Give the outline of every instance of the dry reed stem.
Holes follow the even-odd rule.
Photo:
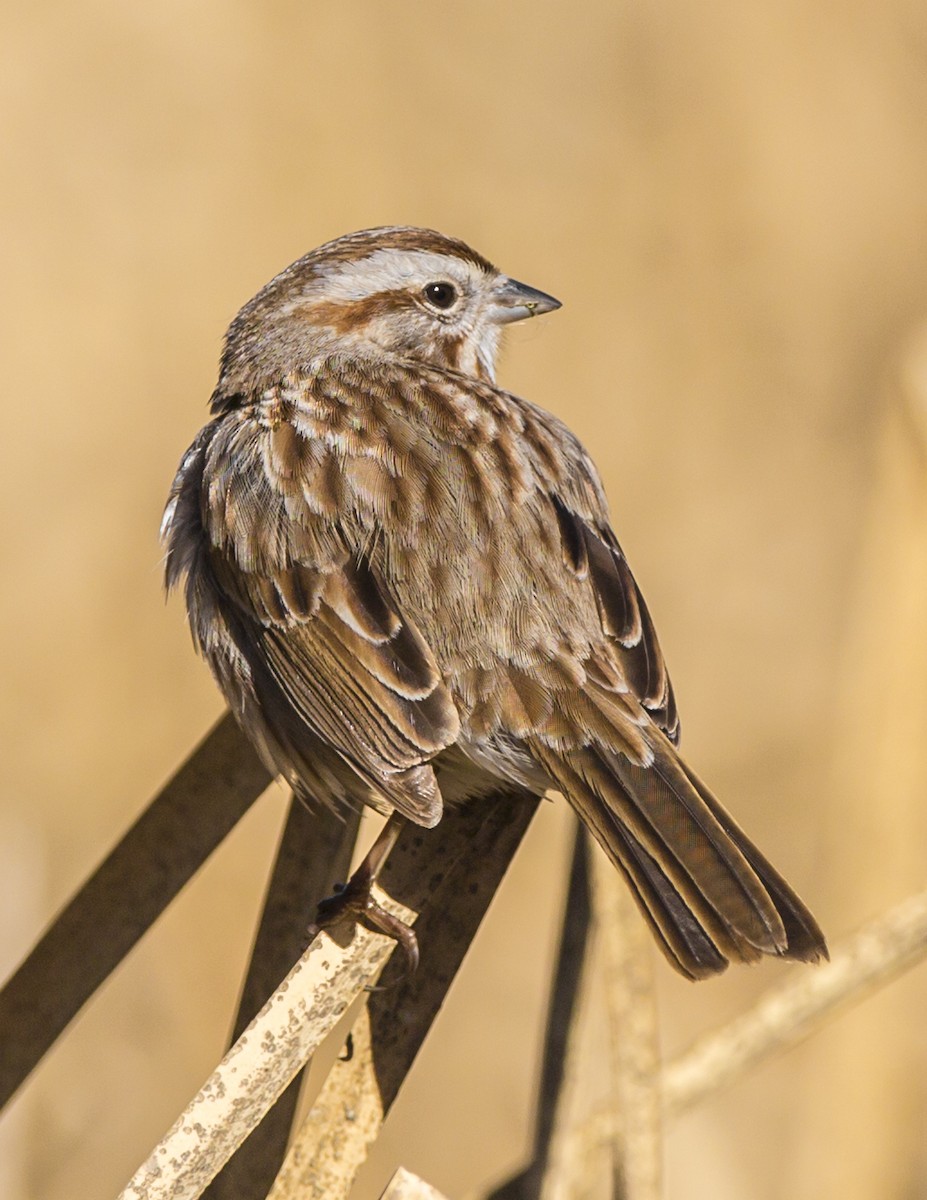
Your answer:
[[[381,980],[382,989],[371,993],[351,1032],[351,1054],[336,1061],[294,1142],[268,1200],[342,1200],[346,1197],[439,1009],[536,808],[537,799],[501,795],[492,801],[450,814],[428,835],[430,851],[440,861],[446,844],[463,843],[464,849],[431,895],[416,924],[422,964],[414,975],[403,974],[401,960],[392,962]]]
[[[803,969],[791,980],[767,994],[752,1009],[716,1033],[705,1036],[666,1067],[663,1079],[663,1095],[666,1112],[672,1115],[685,1110],[736,1079],[760,1061],[804,1039],[827,1020],[836,1009],[857,1002],[927,957],[927,890],[912,897],[866,925],[832,949],[831,962],[811,969]]]
[[[445,1200],[442,1193],[404,1168],[399,1168],[382,1194],[380,1200]]]
[[[358,926],[347,946],[340,946],[323,933],[311,946],[123,1192],[119,1200],[194,1200],[252,1130],[357,996],[371,981],[396,946],[392,940]],[[476,805],[447,814],[435,832],[406,827],[381,876],[395,898],[375,888],[376,899],[401,919],[411,922],[466,854],[482,821],[490,814],[505,825],[521,810],[526,823],[534,809],[520,798],[498,797],[491,807]]]
[[[652,974],[652,950],[649,937],[623,880],[582,830],[587,845],[592,912],[591,952],[585,956],[580,988],[569,1029],[561,1090],[540,1195],[543,1200],[570,1200],[598,1195],[622,1196],[622,1200],[660,1200],[662,1170],[662,1130],[659,1076],[658,1024]],[[608,1027],[609,1121],[605,1131],[580,1111],[591,1063],[584,1028],[590,1020],[594,993],[604,994]]]
[[[610,1078],[613,1118],[612,1158],[616,1178],[615,1193],[625,1200],[658,1200],[662,1192],[662,1113],[657,1009],[653,975],[653,943],[626,884],[598,847],[592,848],[592,892],[595,935],[594,949],[601,966],[607,1014],[611,1065]],[[582,1161],[591,1156],[587,1151],[576,1156]]]
[[[0,1106],[6,1103],[72,1019],[269,784],[272,778],[228,712],[187,759],[103,862],[62,909],[0,993]]]
[[[335,1025],[355,996],[375,977],[396,945],[387,937],[358,927],[349,945],[340,947],[325,932],[318,936],[275,993],[122,1192],[119,1200],[195,1200],[257,1124]],[[415,914],[377,890],[376,900],[402,920],[412,921]]]
[[[812,968],[797,968],[794,978],[767,993],[755,1006],[720,1030],[703,1037],[666,1067],[662,1077],[664,1116],[676,1116],[736,1080],[762,1061],[810,1036],[838,1010],[858,1002],[927,958],[927,891],[914,895],[832,947],[831,962]],[[568,1152],[577,1154],[614,1137],[615,1116],[601,1108],[574,1137]]]
[[[554,1134],[563,1125],[564,1073],[567,1068],[569,1041],[580,996],[591,925],[589,870],[590,841],[582,824],[577,821],[574,826],[574,839],[562,923],[547,1012],[531,1156],[527,1167],[487,1192],[484,1200],[537,1200],[548,1168],[551,1148],[563,1141]]]
[[[372,1064],[370,1017],[365,1005],[352,1026],[349,1045],[351,1052],[335,1062],[320,1093],[297,1133],[267,1200],[339,1200],[347,1195],[381,1129],[385,1113]]]
[[[589,1155],[578,1156],[575,1152],[577,1133],[585,1124],[584,1104],[585,1080],[589,1065],[586,1043],[589,1019],[597,984],[591,947],[591,911],[586,907],[587,929],[582,942],[574,947],[575,992],[568,1016],[569,1024],[559,1035],[562,1057],[561,1069],[556,1079],[556,1093],[541,1100],[550,1106],[548,1144],[539,1148],[542,1167],[539,1177],[529,1170],[524,1179],[524,1196],[544,1200],[569,1200],[594,1194],[612,1173],[610,1147],[598,1144]],[[590,899],[590,840],[584,828],[578,827],[575,854],[582,864],[581,880],[587,906]],[[562,957],[558,972],[567,966]],[[518,1180],[508,1186],[517,1189]]]
[[[307,927],[321,899],[332,894],[335,884],[347,879],[360,821],[360,812],[351,809],[342,814],[326,808],[310,810],[293,795],[269,882],[231,1039],[233,1044],[260,1010],[305,948]],[[204,1192],[205,1200],[264,1200],[284,1159],[298,1100],[303,1071],[297,1074],[281,1096]]]

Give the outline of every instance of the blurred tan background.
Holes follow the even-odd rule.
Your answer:
[[[377,223],[423,223],[463,237],[514,275],[561,297],[562,313],[513,332],[500,379],[568,420],[593,451],[607,482],[618,532],[659,624],[681,703],[686,754],[813,906],[833,939],[924,884],[927,864],[927,9],[908,0],[762,4],[681,0],[347,4],[342,2],[60,3],[4,4],[0,40],[3,432],[0,442],[3,662],[0,950],[5,973],[220,711],[217,691],[191,650],[180,603],[163,605],[157,521],[178,458],[204,420],[223,330],[239,306],[279,268],[328,237]],[[284,805],[282,790],[265,797],[57,1046],[0,1123],[0,1193],[9,1200],[82,1200],[115,1194],[186,1102],[222,1051]],[[908,1198],[927,1194],[927,981],[923,967],[672,1128],[667,1189],[672,1200]],[[563,802],[545,806],[403,1095],[363,1186],[374,1196],[400,1161],[455,1198],[516,1168],[524,1154],[570,828]],[[692,988],[658,964],[667,1052],[734,1013],[789,970],[775,963]]]

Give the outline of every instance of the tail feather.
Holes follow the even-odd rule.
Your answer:
[[[678,886],[695,910],[706,907],[709,921],[714,913],[731,939],[764,954],[780,954],[787,944],[785,929],[775,905],[744,854],[728,836],[680,768],[676,751],[668,745],[657,748],[653,763],[647,767],[637,766],[619,752],[607,755],[614,779],[619,782],[626,813],[640,813],[654,833],[660,859],[677,867]]]
[[[777,953],[785,944],[785,932],[772,903],[744,857],[703,811],[692,814],[694,805],[691,785],[672,787],[666,782],[665,764],[655,761],[651,767],[632,770],[627,757],[591,745],[568,756],[592,794],[589,803],[601,811],[600,823],[607,831],[606,851],[610,850],[610,840],[630,834],[672,880],[673,888],[721,950],[743,957]],[[705,809],[698,796],[693,797],[700,810]]]
[[[723,971],[730,961],[753,962],[764,954],[812,961],[826,954],[822,933],[804,905],[729,817],[704,785],[684,766],[670,742],[659,733],[653,739],[654,761],[647,766],[634,765],[627,756],[595,744],[555,752],[536,742],[531,748],[626,879],[670,962],[687,977],[698,979]]]
[[[788,944],[785,956],[791,959],[811,963],[829,959],[825,938],[819,925],[809,910],[779,873],[750,841],[705,785],[685,763],[680,760],[681,767],[725,833],[740,850],[762,882],[776,907],[785,929]]]
[[[627,830],[612,830],[610,844],[615,850],[610,856],[627,881],[643,915],[667,958],[680,973],[693,980],[709,977],[724,970],[729,960],[707,933],[658,863]],[[594,827],[587,823],[595,834]]]

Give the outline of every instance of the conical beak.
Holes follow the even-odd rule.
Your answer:
[[[561,307],[561,302],[548,294],[515,280],[503,276],[495,291],[495,302],[492,308],[492,319],[499,324],[505,324],[553,311]]]

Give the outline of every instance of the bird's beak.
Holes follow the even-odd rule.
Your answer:
[[[561,302],[550,295],[510,278],[502,277],[496,287],[492,309],[492,319],[499,324],[505,324],[553,311],[561,307]]]

